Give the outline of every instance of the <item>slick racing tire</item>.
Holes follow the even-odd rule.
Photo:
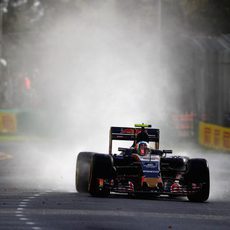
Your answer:
[[[186,177],[187,185],[190,186],[194,183],[200,185],[201,185],[201,189],[197,192],[192,193],[187,195],[187,199],[188,197],[189,201],[196,202],[202,202],[206,201],[209,197],[210,187],[210,177],[208,164],[206,160],[204,159],[190,159],[188,162],[188,171]]]
[[[90,171],[89,188],[89,193],[93,196],[105,197],[109,196],[110,193],[110,189],[109,184],[112,178],[113,178],[114,172],[112,158],[110,155],[100,154],[95,154],[92,159]],[[99,183],[99,179],[103,179],[105,183],[101,186]]]
[[[95,153],[89,152],[80,152],[78,155],[76,165],[75,184],[76,190],[80,193],[84,193],[88,192],[88,187],[90,171],[90,165],[92,158]]]

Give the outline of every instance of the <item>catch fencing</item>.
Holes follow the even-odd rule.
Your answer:
[[[198,116],[199,120],[215,124],[226,127],[230,127],[230,35],[224,35],[219,37],[201,37],[193,39],[194,51],[194,72],[195,82],[194,86],[195,94],[195,112]]]

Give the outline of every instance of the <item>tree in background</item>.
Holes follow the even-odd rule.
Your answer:
[[[180,0],[180,2],[184,15],[188,29],[195,33],[212,34],[217,34],[230,33],[230,1],[228,0]]]

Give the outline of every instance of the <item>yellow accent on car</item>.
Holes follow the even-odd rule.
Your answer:
[[[149,124],[146,124],[142,123],[143,124],[136,124],[133,126],[138,127],[143,127],[145,128],[150,127],[148,128],[153,127]]]

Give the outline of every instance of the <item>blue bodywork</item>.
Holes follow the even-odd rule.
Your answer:
[[[160,161],[158,160],[150,160],[152,161],[148,160],[142,159],[141,162],[143,173],[146,178],[159,178],[160,176]]]

